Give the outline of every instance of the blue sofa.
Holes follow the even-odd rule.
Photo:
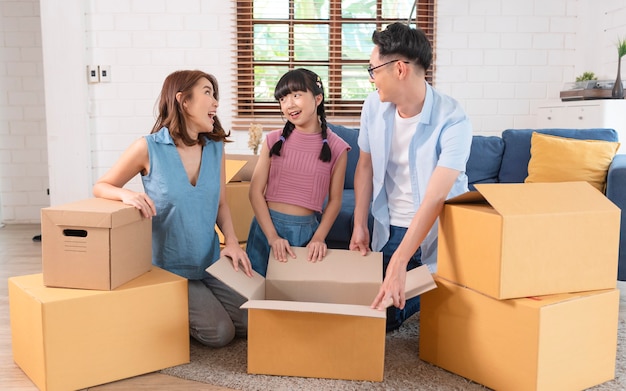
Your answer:
[[[557,136],[580,139],[593,139],[611,141],[618,141],[618,135],[614,129],[579,129],[507,129],[500,136],[473,136],[470,155],[466,169],[470,190],[474,189],[473,185],[477,183],[522,183],[528,174],[527,168],[530,157],[530,139],[533,131]],[[330,129],[348,142],[352,148],[348,155],[348,159],[341,212],[326,238],[329,248],[348,248],[352,230],[354,203],[354,174],[359,154],[359,148],[357,143],[358,129],[349,128],[329,123]],[[623,211],[626,207],[626,154],[615,156],[608,172],[607,181],[606,196]],[[626,213],[622,212],[617,280],[626,281]],[[370,230],[372,225],[370,215]]]

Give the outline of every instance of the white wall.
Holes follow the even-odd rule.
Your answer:
[[[225,126],[232,122],[232,104],[235,69],[232,59],[235,29],[234,1],[170,0],[46,0],[42,7],[44,45],[49,41],[53,47],[44,47],[44,57],[61,50],[59,42],[68,34],[76,34],[70,45],[63,46],[63,54],[53,58],[53,66],[65,71],[63,77],[74,82],[62,90],[59,81],[46,76],[46,95],[65,99],[49,98],[45,109],[48,114],[69,112],[65,105],[72,104],[73,125],[64,128],[62,118],[48,119],[48,132],[58,137],[50,146],[50,183],[52,194],[60,197],[54,204],[79,198],[134,139],[148,133],[154,120],[154,105],[164,77],[176,69],[200,68],[216,75],[220,83],[221,103],[219,114]],[[621,0],[594,1],[590,0],[437,0],[437,28],[436,87],[460,100],[471,118],[476,133],[498,134],[505,128],[533,127],[536,107],[547,100],[557,100],[562,85],[584,71],[594,71],[601,79],[614,80],[617,63],[614,44],[618,36],[626,36],[626,7]],[[47,182],[44,121],[42,67],[39,39],[37,0],[0,0],[0,195],[3,222],[24,222],[39,218],[39,209],[49,201],[44,195]],[[90,170],[90,181],[74,180],[61,167],[69,163],[57,154],[75,152],[81,168]],[[87,84],[85,69],[86,64],[110,65],[112,83]],[[227,145],[227,152],[248,153],[246,132],[233,132],[235,142]],[[81,190],[62,192],[64,183]],[[84,13],[84,21],[77,23],[77,13]],[[79,40],[85,42],[83,50],[77,49]],[[130,187],[141,188],[136,179]],[[19,22],[17,18],[26,18],[30,23]]]
[[[566,82],[572,82],[585,71],[593,71],[600,80],[615,80],[617,63],[615,43],[619,36],[626,36],[626,7],[622,0],[591,1],[585,0],[516,1],[512,0],[439,0],[438,5],[436,86],[461,101],[471,119],[475,133],[499,135],[506,128],[531,128],[535,126],[536,107],[549,100],[559,100],[559,93]]]
[[[41,34],[39,12],[39,0],[26,0],[14,1],[0,0],[0,222],[40,222],[40,208],[50,205],[46,191],[48,184],[47,158],[41,41]]]

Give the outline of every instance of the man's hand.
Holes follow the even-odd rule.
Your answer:
[[[369,230],[366,228],[354,226],[352,235],[349,246],[349,249],[353,251],[359,251],[363,256],[367,255],[370,250],[369,245],[370,238],[369,237]]]
[[[405,293],[406,279],[406,266],[402,262],[398,262],[393,256],[386,270],[386,275],[377,295],[371,305],[373,309],[383,310],[392,305],[400,309],[404,308],[406,301]]]

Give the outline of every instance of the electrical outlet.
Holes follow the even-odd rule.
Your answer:
[[[108,65],[101,65],[99,66],[100,80],[102,82],[111,82],[110,66]]]
[[[97,65],[87,65],[87,77],[88,83],[97,83],[100,81],[99,70]]]

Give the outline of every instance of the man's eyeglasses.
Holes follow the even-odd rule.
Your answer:
[[[374,67],[368,67],[367,70],[369,74],[371,79],[374,79],[374,70],[389,64],[394,63],[398,61],[400,61],[406,64],[409,64],[410,62],[398,59],[395,59]]]

